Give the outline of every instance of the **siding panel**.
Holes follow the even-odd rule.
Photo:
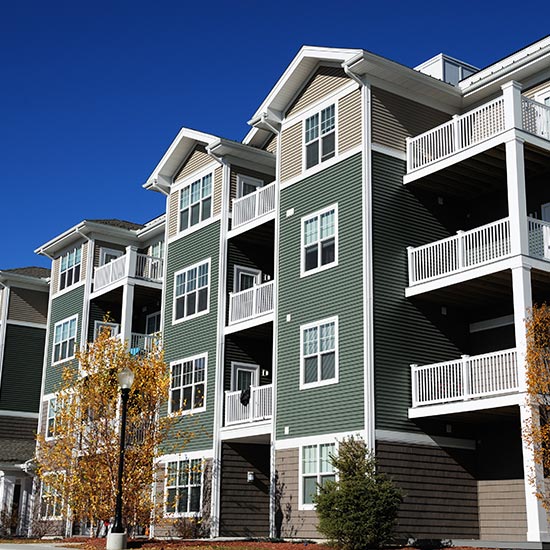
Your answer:
[[[237,196],[237,176],[241,175],[243,176],[247,176],[258,179],[264,181],[264,185],[267,185],[275,180],[275,175],[271,175],[250,169],[237,166],[231,166],[230,185],[230,198],[234,200]]]
[[[218,215],[221,211],[222,207],[223,193],[223,171],[221,167],[217,167],[214,172],[213,185],[213,214],[214,216]]]
[[[283,130],[281,140],[281,183],[301,173],[302,169],[302,148],[301,135],[302,123],[300,122],[292,126]]]
[[[341,154],[350,149],[360,144],[362,137],[362,124],[361,91],[358,89],[340,99],[338,106],[338,153]]]
[[[175,191],[170,194],[168,202],[168,237],[172,237],[176,235],[178,231],[179,203],[179,191]]]
[[[177,173],[174,179],[175,182],[186,177],[191,175],[195,172],[207,166],[213,162],[213,160],[206,152],[205,146],[197,145]]]
[[[52,261],[51,278],[50,293],[53,295],[59,291],[59,278],[60,260],[61,259],[57,258]]]
[[[10,293],[10,299],[8,311],[8,319],[43,324],[47,323],[48,293],[34,290],[12,287]]]

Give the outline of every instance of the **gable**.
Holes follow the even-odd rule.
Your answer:
[[[196,145],[191,153],[177,172],[174,178],[174,181],[184,178],[205,167],[209,164],[213,162],[213,159],[207,154],[206,149],[203,145]]]

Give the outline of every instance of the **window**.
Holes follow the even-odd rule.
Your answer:
[[[101,321],[94,321],[94,340],[96,340],[102,331],[107,331],[109,337],[114,337],[119,334],[120,326],[118,323],[109,322]]]
[[[338,382],[337,337],[337,318],[330,319],[307,325],[301,327],[301,387],[304,388],[334,383]]]
[[[162,259],[164,255],[164,241],[160,240],[152,245],[150,249],[150,255],[155,258],[160,258]]]
[[[208,174],[180,190],[180,225],[179,230],[183,231],[207,219],[211,216],[212,198],[212,174]]]
[[[78,247],[68,252],[60,258],[60,272],[59,291],[80,281],[81,261],[81,247]]]
[[[190,460],[181,460],[168,462],[166,466],[165,510],[166,514],[182,515],[197,514],[201,509],[202,463],[201,459],[192,459]]]
[[[305,149],[306,169],[318,164],[335,156],[335,105],[333,104],[305,120]]]
[[[205,404],[206,356],[199,356],[170,364],[171,366],[171,375],[170,398],[169,408],[171,413],[204,410]]]
[[[56,323],[54,329],[54,342],[53,361],[54,363],[73,358],[74,357],[75,349],[77,322],[77,315],[68,319]]]
[[[57,408],[57,399],[54,397],[48,401],[47,415],[46,424],[46,438],[49,439],[55,437],[56,418]]]
[[[335,454],[335,443],[329,443],[325,444],[315,444],[302,447],[301,458],[301,504],[303,508],[313,508],[313,497],[317,492],[318,486],[322,486],[326,481],[335,481],[335,472],[330,460],[331,455]]]
[[[302,276],[311,274],[328,268],[337,265],[337,204],[306,217],[302,218],[302,241],[301,272]]]
[[[62,500],[59,488],[59,484],[63,474],[47,474],[44,479],[41,485],[40,500],[40,514],[42,519],[56,519],[62,517]]]
[[[175,274],[175,289],[174,320],[183,320],[207,312],[208,306],[209,282],[209,272],[210,260],[187,268]]]
[[[248,176],[238,175],[237,178],[237,198],[243,197],[252,193],[263,187],[264,181],[259,179]]]
[[[118,258],[122,256],[124,253],[123,251],[107,248],[100,248],[100,265],[105,265]]]

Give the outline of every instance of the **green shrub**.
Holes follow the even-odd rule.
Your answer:
[[[363,440],[350,438],[340,443],[338,455],[331,457],[331,461],[338,473],[338,481],[329,481],[319,488],[319,492],[314,498],[319,521],[318,528],[321,533],[341,548],[348,550],[361,550],[367,548],[377,548],[386,543],[390,542],[398,510],[402,500],[402,493],[391,480],[376,471],[375,459],[369,452]]]

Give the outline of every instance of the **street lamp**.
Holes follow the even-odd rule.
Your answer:
[[[134,373],[129,367],[125,367],[117,374],[121,395],[122,407],[120,429],[120,438],[119,461],[115,514],[113,526],[107,538],[106,550],[120,550],[125,549],[127,540],[125,530],[122,524],[122,484],[125,450],[125,445],[127,406],[130,390],[134,380]]]

